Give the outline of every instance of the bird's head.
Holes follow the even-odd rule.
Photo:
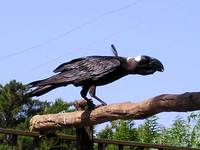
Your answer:
[[[131,74],[135,74],[146,75],[152,74],[157,71],[162,72],[164,71],[164,67],[163,65],[158,59],[150,57],[151,56],[142,55],[141,56],[133,57],[128,57],[127,60],[128,65],[128,69]]]

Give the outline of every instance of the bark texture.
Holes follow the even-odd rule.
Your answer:
[[[97,108],[93,110],[80,111],[64,113],[53,114],[41,115],[37,115],[33,117],[30,121],[30,129],[36,131],[41,131],[43,132],[47,130],[63,128],[70,127],[85,126],[89,126],[119,119],[144,119],[153,115],[157,114],[161,112],[184,112],[191,111],[200,110],[200,92],[188,92],[183,94],[165,94],[161,95],[151,98],[145,100],[141,102],[135,103],[128,102],[115,104],[111,104]]]

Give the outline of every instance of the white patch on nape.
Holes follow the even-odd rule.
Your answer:
[[[142,56],[136,56],[138,57],[134,57],[135,61],[139,62],[140,60],[141,62]]]
[[[134,59],[134,57],[127,57],[127,61],[132,60],[130,59]]]

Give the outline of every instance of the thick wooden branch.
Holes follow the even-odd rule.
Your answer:
[[[126,102],[127,103],[110,104],[106,106],[103,106],[90,111],[80,111],[64,113],[55,114],[41,115],[37,115],[33,117],[30,121],[30,129],[37,131],[43,131],[47,130],[54,129],[76,126],[89,126],[119,119],[144,119],[153,115],[157,114],[161,112],[182,112],[200,110],[200,92],[192,92],[190,93],[188,92],[183,94],[165,94],[150,98],[141,102],[136,103]]]

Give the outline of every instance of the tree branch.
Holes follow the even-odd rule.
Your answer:
[[[33,117],[30,121],[30,129],[36,131],[44,131],[46,130],[62,128],[76,126],[89,126],[119,119],[144,119],[153,115],[157,114],[161,112],[182,112],[200,110],[200,92],[192,92],[190,93],[189,92],[182,94],[165,94],[150,98],[141,102],[135,103],[127,102],[125,103],[111,104],[97,108],[93,110],[80,111],[64,113],[53,114],[41,115],[37,115]]]

